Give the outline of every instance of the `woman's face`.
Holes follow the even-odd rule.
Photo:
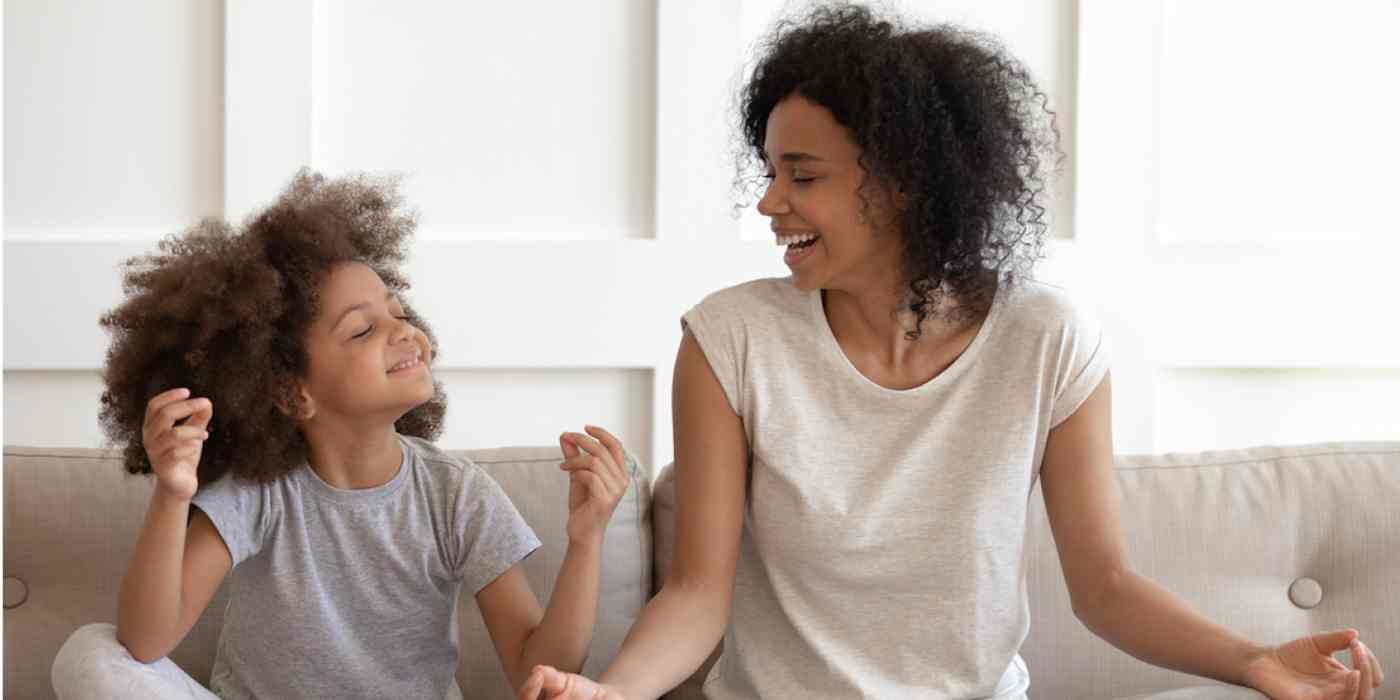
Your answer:
[[[372,269],[362,263],[343,263],[332,268],[320,285],[320,310],[307,335],[309,364],[304,386],[313,401],[317,415],[334,414],[358,423],[366,417],[381,416],[391,423],[407,412],[431,399],[435,390],[429,367],[432,357],[427,336],[408,322],[403,306]]]
[[[785,246],[784,260],[791,270],[794,284],[801,289],[864,290],[875,284],[886,286],[899,272],[900,238],[890,199],[884,188],[872,182],[863,190],[869,177],[858,161],[861,152],[848,129],[838,123],[828,109],[795,94],[779,102],[768,116],[764,148],[769,186],[757,206],[760,213],[769,217],[779,245]]]

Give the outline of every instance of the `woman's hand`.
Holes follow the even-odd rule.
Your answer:
[[[198,487],[197,467],[202,453],[202,445],[209,436],[207,430],[212,414],[212,402],[206,398],[189,398],[191,392],[185,388],[175,388],[157,395],[148,402],[143,429],[143,446],[157,478],[157,488],[168,495],[184,501],[191,501]]]
[[[1370,700],[1385,677],[1380,664],[1368,647],[1361,642],[1356,630],[1343,630],[1304,637],[1270,649],[1250,664],[1246,672],[1247,683],[1275,700]],[[1331,656],[1335,653],[1349,648],[1355,669],[1349,669]]]
[[[569,542],[601,542],[606,526],[629,483],[630,477],[627,470],[624,451],[621,442],[607,431],[596,426],[585,426],[587,434],[565,433],[559,439],[564,458],[560,468],[570,473],[569,513],[567,525]]]
[[[595,682],[581,675],[565,673],[549,666],[540,665],[535,667],[519,691],[518,700],[625,700],[617,690]]]

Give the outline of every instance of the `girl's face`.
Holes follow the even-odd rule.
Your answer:
[[[358,422],[368,417],[381,416],[390,423],[433,397],[435,389],[429,367],[432,357],[427,336],[409,323],[401,303],[369,266],[359,263],[342,263],[332,268],[320,285],[320,310],[307,335],[309,365],[303,388],[312,401],[316,416],[338,416]]]
[[[828,109],[795,94],[779,102],[768,116],[764,146],[769,186],[757,206],[759,212],[769,218],[779,245],[785,246],[784,260],[792,271],[794,284],[800,289],[837,289],[848,291],[867,288],[872,284],[886,285],[899,272],[900,238],[890,196],[876,183],[869,183],[862,196],[861,187],[867,183],[867,174],[858,161],[861,152],[847,128],[838,123]]]

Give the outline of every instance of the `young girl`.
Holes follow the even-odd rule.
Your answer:
[[[1174,595],[1132,571],[1123,546],[1111,442],[1109,359],[1100,329],[1063,291],[1028,277],[1044,238],[1045,191],[1055,143],[1043,97],[1023,67],[989,38],[945,26],[905,28],[857,6],[826,6],[773,32],[741,97],[742,133],[754,170],[769,178],[757,208],[768,219],[792,276],[754,281],[711,294],[687,314],[675,370],[676,560],[662,591],[648,604],[600,682],[540,668],[520,694],[572,700],[651,700],[686,679],[724,636],[723,653],[703,686],[710,700],[805,698],[920,698],[1024,700],[1034,681],[1018,653],[1030,625],[1025,570],[1028,500],[1039,479],[1074,610],[1089,629],[1126,652],[1153,664],[1255,688],[1278,700],[1371,698],[1384,674],[1354,629],[1310,636],[1276,646],[1252,641],[1207,620]],[[1354,669],[1329,656],[1349,647]]]
[[[155,473],[156,486],[120,595],[117,626],[89,626],[74,634],[55,662],[54,681],[60,697],[196,697],[209,696],[165,657],[189,631],[230,569],[229,599],[210,686],[224,698],[460,698],[454,679],[458,653],[453,611],[462,586],[474,595],[507,677],[516,688],[537,663],[581,669],[595,622],[603,532],[629,481],[621,443],[601,428],[562,435],[563,468],[570,472],[568,548],[549,607],[542,612],[519,563],[541,544],[499,487],[477,466],[450,456],[429,442],[440,432],[446,404],[430,370],[436,344],[427,326],[402,297],[409,286],[399,270],[413,225],[392,184],[359,177],[333,181],[302,171],[275,204],[249,220],[241,233],[212,221],[161,244],[160,253],[129,262],[125,282],[128,300],[102,320],[114,335],[106,370],[101,420],[110,438],[125,447],[125,468],[134,473]]]

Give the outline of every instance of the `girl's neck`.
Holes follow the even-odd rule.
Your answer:
[[[374,488],[393,480],[403,462],[403,450],[392,424],[371,430],[345,425],[337,425],[314,421],[302,424],[301,429],[307,443],[309,466],[322,481],[335,488],[349,490]]]

